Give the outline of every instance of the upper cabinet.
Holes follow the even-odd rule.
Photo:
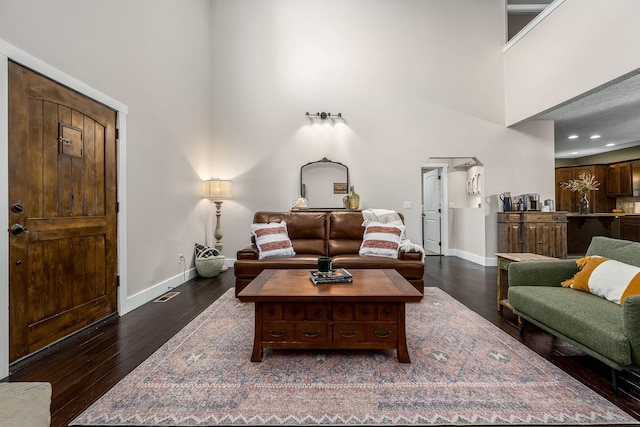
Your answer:
[[[632,162],[622,162],[609,165],[607,176],[607,180],[606,191],[608,196],[613,197],[633,196],[632,175]]]
[[[600,184],[600,189],[592,191],[588,194],[589,206],[589,213],[610,212],[615,206],[615,200],[607,197],[608,195],[606,185],[608,181],[608,165],[584,165],[586,166],[564,167],[556,168],[556,211],[579,212],[579,203],[581,198],[580,194],[571,191],[560,186],[560,183],[568,181],[572,179],[578,179],[581,174],[591,174]]]
[[[636,160],[631,163],[632,177],[632,192],[633,197],[640,197],[640,160]]]

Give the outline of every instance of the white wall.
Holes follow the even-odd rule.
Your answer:
[[[415,1],[411,0],[311,0],[301,1],[279,0],[212,0],[214,138],[214,162],[220,177],[234,180],[234,198],[223,207],[225,253],[230,256],[249,243],[249,228],[254,210],[288,210],[297,195],[300,165],[325,157],[345,163],[350,169],[351,180],[361,197],[361,208],[394,208],[405,215],[410,240],[421,243],[421,166],[434,156],[479,157],[485,166],[484,194],[487,198],[509,190],[515,193],[538,192],[553,198],[553,124],[539,122],[512,129],[504,127],[503,51],[505,24],[504,0]],[[308,111],[342,112],[346,122],[310,124],[303,114]],[[492,257],[497,247],[494,226],[479,249],[479,257]],[[487,205],[487,222],[496,221],[495,211]],[[410,211],[403,208],[403,201],[413,202]]]
[[[192,0],[187,2],[178,0],[0,0],[0,38],[127,106],[126,193],[127,249],[127,312],[179,280],[178,253],[183,253],[192,266],[193,243],[203,240],[212,204],[199,198],[200,179],[214,177],[233,179],[233,199],[223,204],[224,253],[229,257],[249,242],[249,226],[254,210],[287,210],[298,194],[300,165],[326,157],[347,164],[363,207],[386,207],[404,213],[411,241],[420,242],[421,167],[432,157],[479,157],[485,166],[484,194],[490,200],[503,192],[540,192],[544,198],[553,197],[553,126],[545,121],[505,129],[503,64],[504,0],[302,0]],[[495,251],[495,210],[486,202],[485,252],[475,255],[489,259]],[[342,112],[346,122],[310,124],[303,114],[307,111]],[[412,201],[413,209],[403,210],[403,201]],[[0,283],[1,290],[6,293],[7,283]]]
[[[640,14],[640,2],[636,0],[618,0],[614,2],[603,0],[565,0],[562,4],[514,45],[505,52],[506,121],[507,125],[518,123],[639,68],[638,42],[640,38],[640,26],[637,21]]]

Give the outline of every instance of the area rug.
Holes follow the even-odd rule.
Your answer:
[[[266,350],[261,363],[250,362],[253,340],[254,304],[238,302],[231,289],[70,424],[77,426],[203,426],[228,425],[441,425],[606,424],[637,423],[633,418],[437,288],[426,288],[422,302],[407,304],[407,341],[412,364],[397,363],[395,350],[359,351]]]

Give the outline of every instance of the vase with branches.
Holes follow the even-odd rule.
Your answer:
[[[590,191],[598,191],[600,183],[591,174],[585,173],[581,173],[577,179],[572,179],[565,182],[561,182],[560,186],[573,192],[579,192],[581,195],[581,199],[579,205],[579,211],[581,214],[585,214],[589,213],[589,201],[587,196]]]

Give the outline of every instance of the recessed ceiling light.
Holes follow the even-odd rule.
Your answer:
[[[590,135],[590,139],[598,139],[602,136],[601,135],[595,134],[591,136]]]
[[[607,146],[605,147],[611,147],[616,145],[613,143],[609,143],[605,145]]]
[[[568,136],[568,139],[577,139],[578,137],[578,135],[572,135]]]

